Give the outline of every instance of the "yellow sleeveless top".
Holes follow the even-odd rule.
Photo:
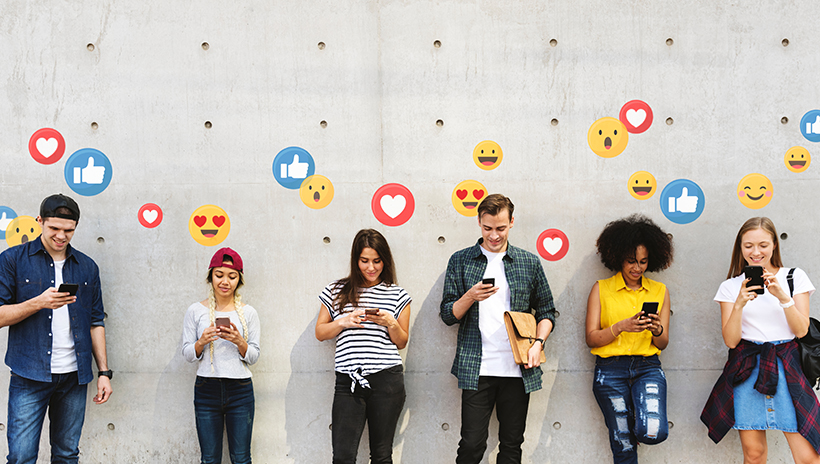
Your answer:
[[[665,284],[648,279],[646,275],[642,276],[642,287],[636,291],[627,287],[620,271],[619,272],[611,278],[598,281],[601,310],[600,322],[601,328],[605,329],[619,321],[635,315],[640,311],[644,302],[659,302],[658,310],[659,316],[663,308],[666,289]],[[654,346],[651,332],[646,330],[638,333],[630,332],[623,332],[610,344],[592,349],[591,353],[605,358],[615,356],[650,356],[660,353],[661,350]]]

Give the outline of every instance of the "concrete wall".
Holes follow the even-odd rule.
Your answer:
[[[460,393],[450,372],[457,328],[443,326],[437,314],[448,255],[475,242],[480,233],[475,220],[456,213],[449,199],[456,183],[473,178],[517,203],[512,243],[536,253],[536,239],[543,230],[556,227],[567,234],[571,247],[562,261],[542,261],[561,315],[548,345],[543,390],[532,395],[524,452],[526,463],[601,463],[610,459],[605,427],[591,392],[593,359],[583,341],[585,302],[592,283],[609,275],[595,256],[594,240],[606,222],[638,211],[652,217],[674,236],[677,254],[672,268],[654,277],[669,285],[673,306],[670,344],[661,357],[669,380],[670,438],[663,444],[638,450],[646,462],[739,462],[740,447],[736,432],[715,446],[697,417],[725,360],[714,293],[727,272],[733,238],[742,221],[754,215],[768,215],[788,237],[781,245],[786,265],[802,267],[819,283],[817,228],[818,167],[799,174],[786,170],[782,157],[791,146],[816,147],[800,135],[799,118],[819,105],[819,2],[752,0],[742,2],[602,0],[554,1],[127,1],[6,0],[0,4],[0,204],[34,217],[42,197],[60,190],[77,198],[84,214],[72,244],[93,257],[102,268],[110,366],[116,371],[112,401],[100,407],[89,403],[81,447],[83,462],[195,462],[198,458],[192,403],[195,368],[180,357],[180,338],[184,309],[205,296],[204,278],[213,249],[194,242],[187,228],[189,217],[199,205],[217,204],[230,215],[231,233],[221,245],[235,247],[246,260],[245,300],[260,310],[263,354],[253,370],[257,401],[253,453],[256,463],[329,462],[334,343],[316,341],[313,332],[322,286],[346,274],[350,243],[357,229],[374,226],[385,234],[394,249],[400,283],[413,296],[411,340],[404,353],[408,396],[395,442],[395,458],[402,463],[452,462],[459,437]],[[630,174],[643,170],[653,173],[660,188],[677,178],[691,179],[705,191],[706,211],[690,225],[672,224],[661,212],[658,193],[647,202],[631,198],[625,187]],[[305,147],[316,159],[316,172],[332,180],[336,196],[327,208],[311,210],[272,177],[272,161],[287,146]],[[622,104],[637,98],[651,105],[656,119],[647,132],[632,135],[625,153],[609,160],[595,155],[587,145],[586,132],[598,117],[617,117]],[[88,146],[107,154],[115,171],[110,186],[97,196],[80,197],[69,190],[62,173],[69,154]],[[377,188],[393,181],[409,187],[416,201],[415,215],[401,227],[384,227],[372,215],[369,202]],[[54,165],[40,165],[27,153],[29,137],[42,127],[56,128],[66,139],[66,155]],[[767,207],[754,211],[739,203],[735,187],[744,175],[757,172],[767,175],[776,191]],[[473,148],[482,140],[494,140],[505,150],[502,164],[493,171],[481,171],[471,159]],[[160,204],[165,218],[158,228],[144,228],[137,222],[137,209],[147,202]],[[769,433],[770,462],[791,462],[783,434]],[[40,462],[46,462],[48,445],[44,436]],[[366,462],[367,439],[361,445],[360,462]],[[489,448],[497,446],[493,424]]]

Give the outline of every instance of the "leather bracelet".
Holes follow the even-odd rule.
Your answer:
[[[664,331],[664,328],[661,324],[661,331],[660,333],[656,335],[653,332],[652,335],[654,337],[658,337],[662,335]]]

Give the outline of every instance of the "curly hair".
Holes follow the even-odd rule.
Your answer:
[[[628,217],[616,220],[608,223],[597,239],[596,245],[603,264],[609,269],[616,272],[621,270],[625,261],[630,258],[634,257],[638,246],[643,245],[648,251],[648,261],[647,272],[656,272],[667,268],[672,264],[674,251],[671,237],[650,219],[640,214],[635,214]]]

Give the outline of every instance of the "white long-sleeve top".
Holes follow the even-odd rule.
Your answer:
[[[256,310],[250,305],[243,305],[244,314],[248,328],[248,348],[244,357],[240,356],[237,346],[233,343],[223,339],[219,339],[214,342],[213,371],[211,367],[210,347],[206,345],[198,358],[196,354],[195,344],[205,329],[211,325],[208,308],[197,301],[189,307],[184,318],[182,354],[188,362],[199,362],[197,375],[203,377],[244,379],[252,377],[251,373],[247,366],[255,363],[258,359],[260,352],[260,329],[258,316]],[[236,311],[225,312],[215,311],[215,317],[229,317],[244,338],[244,330],[238,315]]]

